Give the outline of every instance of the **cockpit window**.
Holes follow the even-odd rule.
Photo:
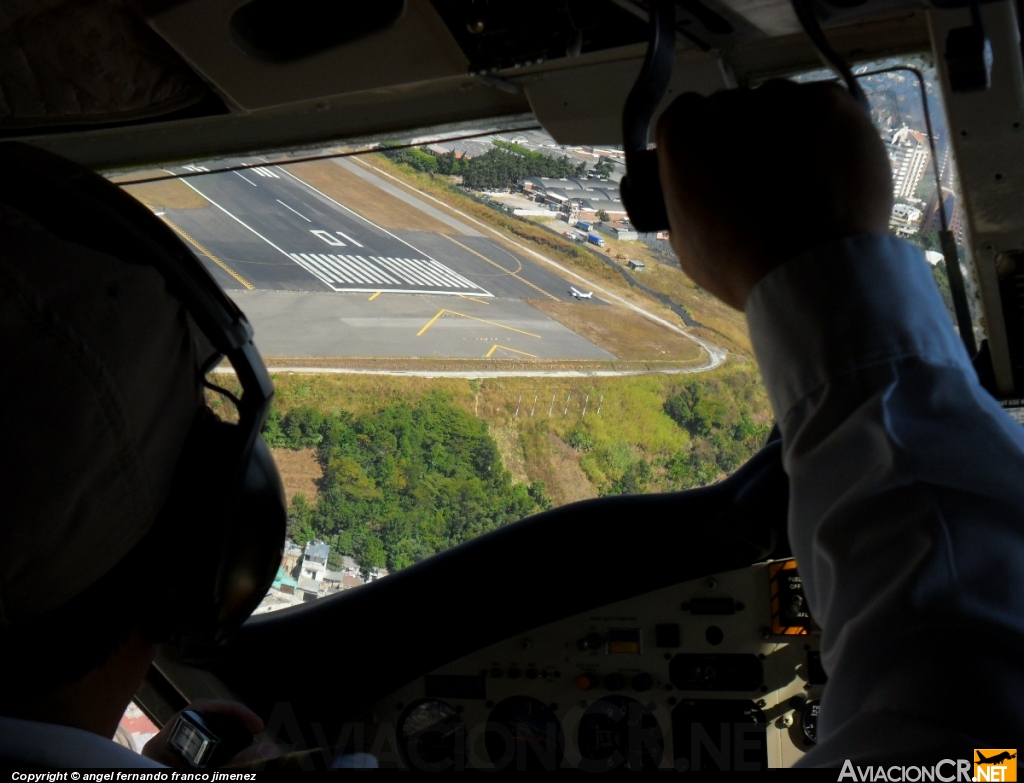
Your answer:
[[[530,129],[382,143],[367,151],[336,147],[272,156],[212,160],[122,175],[119,180],[183,239],[247,314],[278,390],[264,436],[278,462],[289,502],[289,545],[274,585],[258,612],[274,611],[361,586],[503,525],[557,506],[599,496],[681,490],[716,483],[763,446],[773,419],[753,358],[744,318],[705,293],[679,270],[666,234],[639,233],[630,225],[617,187],[625,166],[617,148],[559,146],[543,131]],[[914,78],[895,72],[870,77],[868,91],[897,176],[893,231],[933,251],[938,197]],[[956,180],[940,107],[932,110],[948,222],[963,243]],[[218,373],[216,383],[231,388],[232,376]]]
[[[870,104],[872,118],[885,144],[892,168],[894,204],[890,221],[890,231],[923,249],[954,325],[956,320],[949,275],[940,236],[943,229],[951,232],[964,282],[965,292],[977,336],[981,338],[979,297],[968,253],[966,217],[938,80],[932,65],[921,57],[908,60],[892,59],[854,67]],[[830,71],[818,71],[799,77],[806,81],[835,78]]]

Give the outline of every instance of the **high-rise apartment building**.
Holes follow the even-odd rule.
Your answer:
[[[894,197],[898,199],[913,199],[918,186],[926,172],[930,154],[927,138],[924,134],[913,130],[905,125],[892,134],[887,144],[889,157],[893,167]]]

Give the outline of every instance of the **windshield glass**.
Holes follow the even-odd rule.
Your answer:
[[[707,485],[728,475],[764,445],[773,419],[752,355],[744,318],[702,291],[680,271],[666,235],[637,233],[629,223],[617,189],[625,165],[618,149],[559,146],[540,129],[461,137],[436,137],[381,144],[368,151],[334,147],[275,156],[221,159],[121,175],[117,180],[180,235],[246,313],[278,390],[265,435],[281,470],[289,505],[289,545],[276,582],[259,611],[272,611],[360,586],[488,531],[555,506],[604,495],[672,491]],[[918,91],[912,76],[895,73],[871,77],[868,86],[880,132],[890,151],[898,191],[892,230],[932,251],[937,247],[937,195]],[[939,105],[933,107],[947,220],[963,246],[956,180]],[[937,282],[950,301],[941,253],[931,253]],[[230,417],[230,405],[211,397],[217,411]],[[216,382],[230,388],[232,377],[220,374]]]

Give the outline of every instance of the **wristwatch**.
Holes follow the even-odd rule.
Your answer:
[[[253,735],[246,731],[235,716],[212,713],[203,714],[193,710],[185,710],[179,714],[172,729],[168,743],[171,749],[187,761],[190,766],[198,768],[221,765],[253,742]]]

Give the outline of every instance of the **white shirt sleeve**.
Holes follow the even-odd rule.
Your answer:
[[[802,760],[800,766],[840,766],[847,757],[858,763],[933,763],[944,758],[972,758],[972,748],[1018,747],[1024,739],[1024,430],[981,388],[920,250],[886,235],[865,235],[837,242],[791,260],[764,278],[750,295],[746,309],[754,348],[783,437],[785,467],[791,482],[789,534],[813,617],[822,628],[822,661],[828,677],[818,725],[819,744]]]

